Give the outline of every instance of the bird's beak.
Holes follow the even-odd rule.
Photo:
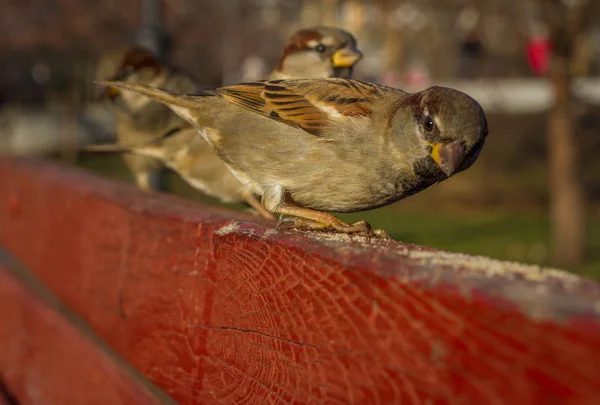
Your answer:
[[[112,99],[113,98],[120,94],[120,90],[112,87],[96,86],[96,90],[94,92],[93,96],[96,101],[108,98]]]
[[[336,51],[332,56],[332,63],[335,68],[346,68],[351,67],[359,61],[363,56],[361,52],[352,45],[349,45]]]
[[[432,144],[431,156],[442,171],[449,177],[456,171],[464,159],[465,153],[464,147],[457,141],[447,143],[438,143]]]
[[[107,96],[111,98],[113,98],[120,94],[120,90],[115,88],[109,87],[106,91]]]

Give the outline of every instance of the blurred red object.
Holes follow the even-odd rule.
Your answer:
[[[413,68],[415,69],[410,69],[403,75],[402,79],[403,85],[407,88],[413,89],[417,89],[421,90],[427,88],[431,84],[431,80],[428,73],[425,69]]]
[[[546,37],[533,37],[528,40],[526,48],[527,57],[529,66],[534,73],[539,76],[545,75],[549,67],[551,48],[551,41]]]

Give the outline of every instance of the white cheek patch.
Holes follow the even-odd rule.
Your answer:
[[[321,42],[325,45],[327,46],[331,46],[335,45],[335,42],[333,38],[331,37],[324,37]]]

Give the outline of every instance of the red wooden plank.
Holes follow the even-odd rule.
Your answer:
[[[63,300],[82,316],[115,350],[182,404],[219,403],[261,404],[266,403],[545,404],[597,404],[600,398],[600,354],[599,285],[566,274],[401,244],[344,237],[322,237],[275,232],[259,220],[164,195],[144,193],[129,187],[46,162],[0,160],[0,244],[18,257]]]
[[[41,404],[45,405],[94,404],[171,404],[175,402],[147,386],[148,382],[134,376],[122,362],[95,341],[90,333],[63,310],[39,289],[30,288],[7,269],[4,257],[0,255],[0,384],[0,404],[13,405]]]

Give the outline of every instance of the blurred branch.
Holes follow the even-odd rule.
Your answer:
[[[568,59],[572,56],[576,39],[582,32],[586,31],[590,21],[590,11],[592,3],[590,0],[537,0],[540,2],[542,13],[550,31],[550,36],[553,46],[553,53],[555,57]]]

